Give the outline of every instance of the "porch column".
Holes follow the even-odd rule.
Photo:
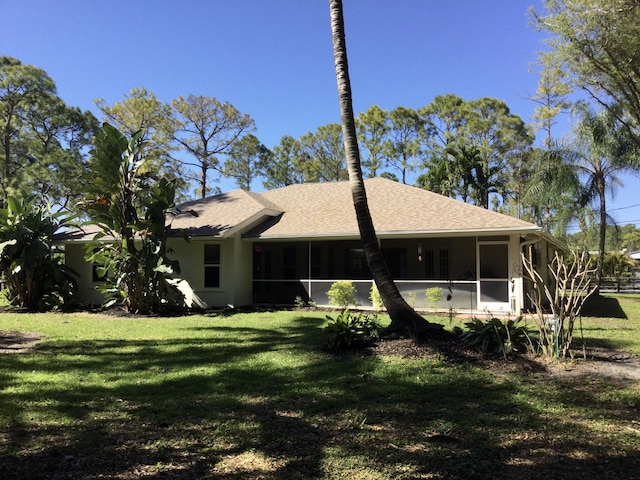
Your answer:
[[[509,262],[510,280],[510,285],[511,313],[517,315],[522,311],[524,304],[523,298],[524,294],[523,269],[521,254],[522,249],[520,245],[520,241],[519,236],[513,234],[510,238],[510,251],[511,253]]]
[[[312,249],[311,244],[311,240],[309,240],[308,243],[308,273],[307,277],[308,285],[308,294],[310,299],[312,299],[312,281],[311,277],[312,267],[312,254],[311,256]]]

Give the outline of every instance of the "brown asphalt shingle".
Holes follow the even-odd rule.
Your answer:
[[[281,210],[259,194],[238,189],[230,192],[199,200],[188,202],[180,205],[179,209],[184,212],[176,217],[167,219],[175,229],[184,229],[191,235],[222,236],[235,227],[249,221],[254,218],[261,218],[266,215],[278,215]],[[191,211],[198,213],[197,218],[186,212]]]
[[[188,202],[178,206],[184,213],[191,209],[199,214],[195,217],[187,213],[167,218],[173,229],[183,229],[188,234],[196,236],[228,236],[239,230],[245,232],[245,238],[283,238],[358,237],[359,233],[351,197],[350,185],[347,181],[297,184],[261,193],[236,190],[204,199]],[[535,232],[541,230],[536,225],[502,214],[471,205],[422,189],[381,178],[365,179],[369,207],[377,234],[381,236],[406,235],[472,235],[476,233],[495,234],[510,232]],[[79,240],[92,238],[95,232],[87,232],[68,236]]]
[[[365,183],[370,211],[378,235],[409,233],[467,232],[509,230],[535,231],[539,228],[533,224],[499,213],[471,205],[422,189],[381,178],[365,179]],[[262,193],[261,196],[277,206],[284,212],[278,221],[263,228],[258,227],[246,235],[267,238],[297,236],[358,236],[358,229],[348,181],[331,183],[310,183],[293,185]]]

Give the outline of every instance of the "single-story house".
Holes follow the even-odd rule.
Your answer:
[[[241,306],[256,304],[294,304],[296,298],[322,305],[328,305],[327,290],[336,280],[352,280],[356,286],[359,306],[372,306],[369,297],[372,282],[359,237],[349,182],[296,184],[261,193],[237,190],[180,205],[181,211],[194,210],[199,216],[184,214],[168,219],[174,227],[189,235],[189,241],[178,235],[171,239],[171,249],[181,268],[180,278],[188,281],[195,294],[210,308],[230,305]],[[557,245],[540,227],[525,221],[465,203],[422,189],[381,178],[365,179],[370,211],[384,257],[401,293],[416,309],[434,307],[462,312],[487,312],[516,315],[529,307],[520,253],[526,245],[535,245],[537,265],[546,265]],[[79,300],[84,303],[102,303],[92,266],[84,260],[84,245],[92,235],[70,236],[65,245],[66,263],[80,275]],[[426,296],[426,290],[441,287],[441,297],[435,305]]]

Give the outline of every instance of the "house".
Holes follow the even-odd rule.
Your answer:
[[[324,306],[328,304],[327,291],[334,280],[351,279],[356,286],[359,306],[371,306],[369,295],[372,282],[359,237],[349,182],[296,184],[261,193],[237,190],[181,205],[182,211],[195,210],[199,216],[184,214],[167,220],[190,236],[190,242],[179,236],[172,238],[170,246],[181,267],[180,276],[209,307],[232,305],[243,306],[254,304],[293,304],[297,296]],[[426,289],[440,287],[443,294],[435,307],[463,312],[490,312],[516,314],[528,307],[520,253],[526,245],[535,245],[537,265],[546,265],[555,247],[553,240],[536,225],[502,214],[471,205],[425,190],[381,178],[365,179],[370,211],[384,257],[401,293],[416,308],[432,307],[427,303]],[[102,299],[95,287],[100,280],[92,277],[92,266],[84,260],[84,245],[92,236],[87,234],[70,238],[66,244],[66,261],[80,276],[80,301],[86,303],[100,303]]]

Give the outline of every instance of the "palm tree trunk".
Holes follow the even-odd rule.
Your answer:
[[[596,280],[597,286],[594,292],[595,295],[599,295],[603,282],[603,268],[605,251],[606,239],[607,216],[606,203],[606,196],[605,181],[603,177],[597,179],[597,187],[599,199],[599,212],[600,218],[599,233],[598,254],[596,266]]]
[[[411,308],[401,296],[384,261],[369,211],[362,173],[353,112],[351,90],[348,68],[342,4],[342,0],[330,0],[330,13],[335,66],[346,158],[353,201],[361,238],[370,270],[392,321],[388,329],[395,331],[407,331],[413,334],[433,330],[439,330],[442,326],[428,322]]]

